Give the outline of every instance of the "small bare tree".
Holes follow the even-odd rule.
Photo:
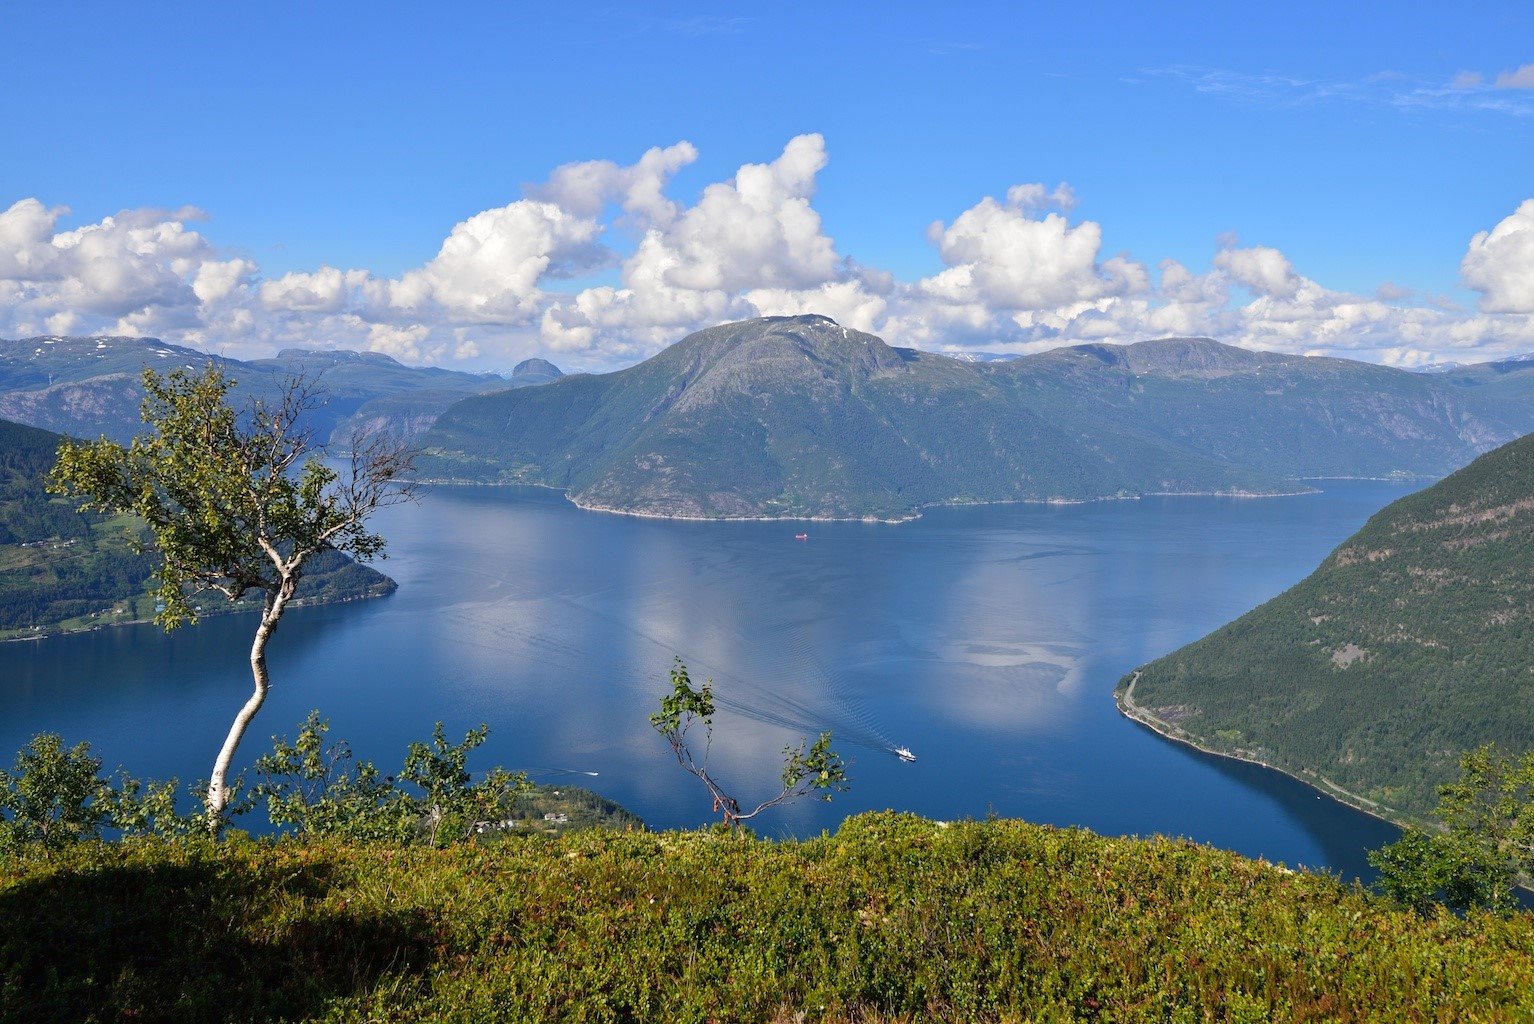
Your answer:
[[[197,620],[194,594],[214,590],[233,602],[253,592],[262,596],[262,611],[250,652],[255,691],[240,709],[214,763],[206,797],[210,829],[218,829],[230,798],[228,771],[242,736],[266,699],[270,685],[265,656],[267,644],[295,593],[309,557],[333,549],[361,561],[382,557],[385,541],[365,525],[374,510],[415,498],[414,484],[404,478],[412,468],[413,453],[399,440],[383,435],[354,438],[344,471],[328,466],[300,418],[317,404],[320,395],[312,378],[292,377],[270,398],[253,400],[241,415],[227,401],[234,383],[211,361],[199,375],[179,370],[164,377],[146,369],[142,418],[153,430],[125,447],[106,439],[61,445],[49,488],[78,498],[81,509],[134,514],[147,523],[160,558],[155,593],[161,608],[154,621],[168,631]]]
[[[782,789],[778,794],[745,812],[735,797],[726,792],[709,770],[714,706],[711,680],[705,682],[700,689],[694,689],[686,666],[678,656],[670,674],[672,691],[661,699],[661,711],[649,717],[651,724],[669,743],[680,766],[703,782],[713,799],[713,810],[722,813],[725,826],[737,828],[767,809],[808,796],[830,802],[833,794],[849,789],[844,760],[831,747],[831,734],[824,731],[806,751],[805,742],[784,748],[785,763],[781,776]],[[704,741],[701,756],[695,755],[688,743],[688,731],[699,722],[704,726]]]

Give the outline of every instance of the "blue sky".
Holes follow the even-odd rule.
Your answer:
[[[0,167],[0,210],[28,198],[50,211],[55,234],[128,210],[159,210],[205,243],[191,259],[232,261],[237,287],[190,311],[145,285],[127,297],[51,295],[35,281],[14,286],[0,327],[141,330],[250,353],[294,339],[375,346],[410,358],[492,365],[536,351],[591,367],[627,362],[713,317],[808,302],[806,293],[835,282],[884,296],[884,310],[857,323],[923,346],[1019,349],[1097,338],[1122,341],[1204,321],[1099,309],[1073,328],[1080,302],[1157,305],[1162,259],[1207,276],[1224,250],[1226,298],[1206,301],[1209,331],[1239,342],[1405,362],[1534,350],[1521,234],[1489,254],[1481,288],[1468,287],[1460,269],[1472,237],[1494,229],[1534,195],[1534,68],[1534,4],[1057,5],[981,4],[672,4],[652,11],[626,5],[421,4],[211,5],[34,4],[7,11],[9,48],[0,76],[7,145]],[[603,258],[564,260],[517,295],[454,301],[453,266],[439,263],[412,303],[361,291],[432,265],[456,224],[517,202],[561,164],[598,159],[631,166],[647,149],[689,142],[697,156],[670,171],[661,186],[683,211],[743,165],[774,162],[793,137],[815,133],[824,153],[811,184],[785,184],[785,203],[804,193],[838,267],[766,276],[795,294],[746,301],[752,282],[725,274],[724,299],[669,303],[663,315],[604,297],[600,315],[565,298],[593,286],[633,292],[637,240],[668,225],[621,214],[612,192],[597,214]],[[968,236],[1009,230],[1035,261],[1051,255],[994,210],[960,225],[963,214],[1017,184],[1066,182],[1074,201],[1012,204],[1016,216],[1098,226],[1080,300],[1001,267],[1007,286],[976,286],[991,261],[1019,256]],[[1336,294],[1376,299],[1384,281],[1413,293],[1387,301],[1502,320],[1449,333],[1444,321],[1366,315],[1368,336],[1350,340],[1332,315],[1317,343],[1222,314],[1260,298],[1298,301],[1299,285],[1252,291],[1252,281],[1303,280]],[[260,284],[327,268],[354,272],[342,302],[282,304]],[[1144,268],[1148,284],[1102,264],[1121,252]],[[923,285],[962,263],[971,277]],[[579,329],[550,333],[548,308]],[[946,248],[928,232],[933,221],[954,230]]]

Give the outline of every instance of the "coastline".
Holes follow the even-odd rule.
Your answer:
[[[1409,818],[1391,816],[1392,809],[1354,793],[1320,776],[1308,777],[1252,756],[1214,749],[1201,742],[1199,738],[1175,725],[1160,718],[1133,701],[1133,690],[1141,671],[1135,670],[1127,686],[1114,689],[1114,700],[1121,714],[1166,739],[1195,749],[1203,753],[1259,766],[1287,776],[1336,801],[1379,820],[1398,827],[1405,827],[1414,823]]]
[[[1005,505],[1073,506],[1116,501],[1137,501],[1150,497],[1217,497],[1252,500],[1288,497],[1301,497],[1321,493],[1318,488],[1307,487],[1299,490],[1271,491],[1228,490],[1224,491],[1161,491],[1076,498],[1058,497],[1001,499],[978,501],[936,501],[921,504],[910,514],[894,517],[871,515],[764,515],[718,516],[692,515],[610,507],[587,502],[571,495],[568,488],[533,482],[494,482],[428,477],[416,481],[428,487],[441,486],[487,488],[516,487],[532,487],[560,492],[568,502],[581,510],[637,518],[691,522],[854,522],[898,525],[922,519],[924,510],[935,508],[960,508]]]
[[[153,617],[101,623],[64,629],[49,629],[25,635],[0,637],[0,643],[26,643],[111,629],[153,623]],[[398,588],[397,582],[385,591],[329,600],[306,599],[289,602],[292,608],[327,606],[379,599],[392,595]],[[261,611],[259,607],[225,607],[199,614],[199,618],[214,617]]]

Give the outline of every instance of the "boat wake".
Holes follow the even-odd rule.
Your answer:
[[[914,756],[889,736],[854,686],[855,665],[835,670],[828,668],[814,639],[815,621],[785,622],[765,631],[766,639],[754,639],[725,632],[716,624],[697,625],[657,594],[643,604],[639,618],[602,607],[603,591],[584,595],[514,599],[509,596],[462,603],[447,613],[456,623],[455,642],[520,660],[577,667],[592,665],[592,655],[580,638],[601,634],[614,639],[617,656],[611,667],[627,685],[648,688],[664,679],[674,656],[681,656],[695,680],[712,679],[716,704],[722,711],[807,737],[829,731],[838,745],[847,744],[913,761]],[[496,584],[505,579],[501,574],[477,571]]]
[[[810,736],[828,730],[837,742],[890,753],[898,748],[852,688],[848,671],[829,671],[817,653],[807,630],[789,623],[769,632],[774,639],[769,643],[724,634],[715,624],[683,631],[656,621],[642,627],[591,608],[586,609],[653,650],[656,660],[640,670],[646,675],[668,667],[673,656],[680,655],[695,680],[712,679],[716,705],[741,717]]]

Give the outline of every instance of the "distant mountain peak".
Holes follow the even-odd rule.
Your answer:
[[[355,364],[362,363],[389,366],[403,366],[399,361],[384,353],[343,349],[315,349],[294,347],[280,350],[275,358],[278,361],[324,362],[334,364]]]
[[[565,375],[555,364],[547,360],[533,356],[516,364],[508,375],[510,379],[519,381],[534,378],[544,381],[557,379]]]
[[[1137,342],[1126,345],[1095,343],[1066,347],[1026,358],[1048,363],[1063,359],[1089,359],[1095,364],[1121,367],[1133,374],[1154,374],[1162,377],[1205,379],[1244,373],[1266,366],[1290,365],[1306,357],[1247,349],[1204,337],[1168,337]]]

